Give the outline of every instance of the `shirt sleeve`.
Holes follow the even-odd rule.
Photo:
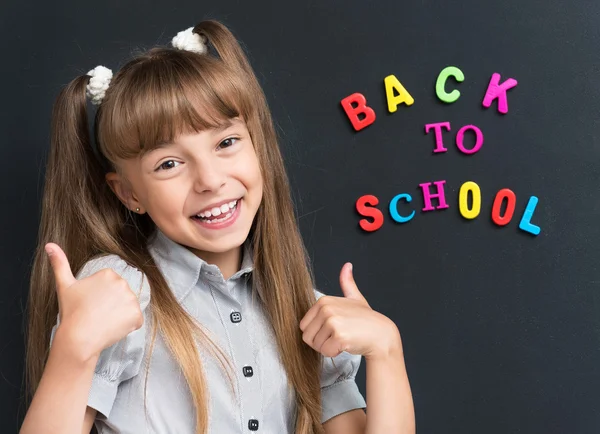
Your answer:
[[[108,417],[116,397],[118,388],[121,383],[136,376],[139,372],[144,354],[145,346],[146,325],[148,321],[146,309],[150,300],[150,290],[147,280],[142,272],[131,266],[116,255],[109,255],[93,259],[86,263],[75,278],[80,279],[87,277],[102,269],[109,268],[113,270],[127,281],[132,291],[137,294],[144,317],[144,324],[141,328],[130,333],[124,338],[111,346],[104,349],[100,354],[93,377],[87,405],[95,409],[106,418]],[[57,322],[52,330],[50,340],[51,346],[59,323],[58,317]]]
[[[335,357],[324,357],[321,373],[321,379],[322,423],[342,413],[355,409],[362,409],[366,408],[366,401],[359,390],[355,380],[356,375],[359,369],[362,357],[361,355],[354,355],[347,352],[343,352]],[[325,294],[315,290],[316,298],[318,299]]]

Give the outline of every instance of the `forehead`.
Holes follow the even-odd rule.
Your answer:
[[[231,128],[239,127],[244,129],[246,126],[245,122],[238,117],[221,120],[217,126],[209,127],[199,131],[193,131],[181,133],[171,140],[162,140],[156,143],[156,144],[152,149],[148,149],[146,153],[182,142],[182,140],[189,136],[196,136],[199,134],[209,135],[207,136],[212,137],[218,135]]]

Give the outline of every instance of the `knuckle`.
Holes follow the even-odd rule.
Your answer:
[[[337,325],[337,321],[335,317],[334,316],[330,316],[324,321],[324,325],[330,329],[332,329],[335,331]]]
[[[335,313],[335,308],[329,304],[324,306],[321,309],[321,313],[326,316],[328,317],[332,317]]]
[[[109,279],[111,276],[112,270],[108,268],[105,268],[100,270],[95,274],[98,276],[105,279]]]
[[[142,313],[141,310],[138,309],[138,311],[135,318],[135,323],[136,330],[142,327],[144,323],[144,318]]]
[[[319,306],[326,305],[329,301],[329,296],[325,295],[323,295],[317,300],[316,304],[321,305]]]
[[[121,279],[120,275],[116,273],[113,269],[108,268],[104,268],[106,269],[103,269],[98,272],[102,277],[103,278],[111,282],[120,280]]]
[[[127,281],[123,278],[119,276],[117,283],[118,287],[123,291],[125,291],[125,290],[135,297],[135,296],[131,290],[130,291],[130,287]]]

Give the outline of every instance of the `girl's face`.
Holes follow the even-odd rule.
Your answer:
[[[140,207],[140,212],[147,212],[164,234],[176,242],[189,247],[200,257],[214,257],[210,254],[228,252],[242,245],[248,235],[255,216],[262,199],[263,183],[257,156],[245,123],[237,117],[217,128],[191,134],[180,135],[174,142],[162,145],[137,159],[123,161],[119,166],[125,178],[116,173],[107,174],[107,179],[113,190],[130,210]]]

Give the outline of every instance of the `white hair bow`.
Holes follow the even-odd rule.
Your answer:
[[[92,104],[99,105],[102,101],[108,88],[113,75],[112,70],[100,65],[86,73],[90,77],[89,82],[86,88],[86,94],[90,99]],[[176,36],[172,39],[172,46],[178,49],[195,52],[201,54],[208,53],[207,39],[204,35],[200,35],[193,32],[193,26],[183,31],[178,32]]]
[[[208,50],[207,44],[207,39],[204,35],[200,35],[193,32],[193,26],[183,31],[178,32],[176,36],[172,40],[172,46],[178,49],[195,52],[201,54],[205,54]]]
[[[93,104],[97,105],[101,103],[106,91],[108,88],[113,75],[111,70],[105,67],[100,65],[88,72],[87,75],[90,76],[89,82],[86,88],[86,94],[90,99]]]

